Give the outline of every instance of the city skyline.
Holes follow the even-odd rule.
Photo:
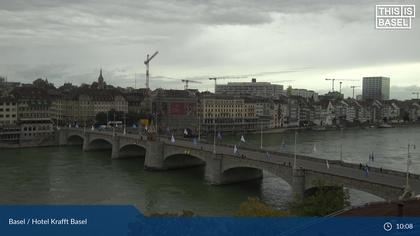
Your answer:
[[[31,82],[38,77],[47,78],[57,86],[69,81],[75,84],[90,83],[96,79],[100,68],[104,68],[104,78],[108,84],[124,87],[144,87],[145,67],[143,63],[147,55],[157,50],[161,51],[151,64],[151,88],[182,89],[181,78],[201,79],[202,84],[194,84],[193,88],[213,91],[213,81],[208,81],[206,77],[233,75],[255,75],[258,81],[267,81],[297,88],[312,89],[322,94],[331,90],[331,83],[324,78],[355,79],[360,81],[343,83],[343,91],[346,97],[351,96],[351,85],[360,85],[363,76],[385,76],[391,78],[391,98],[404,99],[413,98],[412,92],[420,90],[420,60],[418,40],[420,36],[418,20],[414,18],[412,30],[383,31],[374,29],[374,13],[375,1],[361,1],[357,4],[340,1],[319,1],[310,5],[304,2],[244,1],[233,3],[184,1],[175,3],[168,1],[158,1],[137,3],[131,0],[119,5],[109,1],[87,1],[72,3],[52,1],[39,4],[34,1],[18,2],[2,2],[0,14],[3,20],[0,24],[3,33],[0,47],[4,55],[0,60],[0,75],[8,77],[10,81]],[[251,77],[233,81],[251,81]],[[294,80],[286,83],[276,82],[282,80]],[[362,94],[360,87],[355,94]],[[417,1],[408,1],[412,5]]]

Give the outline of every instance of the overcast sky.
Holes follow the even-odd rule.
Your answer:
[[[343,81],[343,91],[351,97],[350,85],[361,85],[361,77],[380,75],[391,77],[391,97],[404,99],[413,97],[412,91],[420,91],[420,23],[419,16],[412,21],[412,30],[375,30],[374,14],[375,4],[417,4],[420,0],[413,1],[321,0],[292,0],[288,1],[274,0],[215,0],[121,0],[42,0],[0,0],[0,75],[7,76],[10,81],[30,82],[39,77],[46,77],[57,86],[69,81],[75,84],[90,83],[98,78],[99,68],[103,68],[105,81],[110,84],[126,87],[145,87],[145,67],[143,63],[147,54],[159,50],[159,54],[151,62],[151,87],[173,88],[180,89],[184,86],[179,80],[186,78],[201,80],[202,84],[190,84],[191,88],[213,91],[213,84],[207,77],[235,75],[249,75],[250,77],[231,81],[247,81],[254,77],[259,81],[270,81],[299,88],[313,89],[322,93],[331,89],[331,83],[324,78],[352,79],[357,81]],[[229,80],[219,80],[220,84]]]

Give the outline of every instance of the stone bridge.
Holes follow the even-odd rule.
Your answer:
[[[325,161],[327,160],[300,155],[296,157],[296,168],[293,168],[294,155],[288,153],[270,152],[244,147],[238,147],[238,153],[234,154],[232,146],[224,145],[218,145],[214,154],[213,145],[208,143],[193,144],[190,140],[177,140],[173,143],[166,139],[154,140],[147,140],[147,136],[109,132],[65,128],[59,130],[58,139],[59,145],[67,145],[78,141],[82,146],[84,151],[103,149],[111,149],[111,158],[115,159],[132,155],[145,155],[145,169],[164,170],[189,167],[201,165],[205,165],[205,180],[211,184],[227,184],[261,178],[264,170],[281,178],[291,186],[294,195],[300,197],[309,189],[315,187],[316,181],[322,181],[328,185],[337,185],[359,190],[375,195],[387,200],[397,199],[408,189],[413,193],[420,191],[420,176],[409,174],[409,188],[405,188],[406,178],[406,173],[396,171],[373,168],[369,168],[369,175],[359,168],[359,165],[330,160],[328,169]]]

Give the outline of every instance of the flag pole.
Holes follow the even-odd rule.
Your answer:
[[[297,144],[297,131],[295,131],[294,146],[294,159],[293,168],[296,169],[296,162],[297,148],[296,150],[297,146],[296,148]]]
[[[342,148],[343,144],[342,143],[343,139],[342,141],[343,137],[343,128],[341,128],[340,137],[340,161],[342,162],[343,161],[342,157],[343,159],[342,154]]]
[[[260,131],[260,149],[263,149],[263,135],[262,128],[263,130],[262,124],[262,122],[260,128],[261,128]]]
[[[215,116],[213,116],[214,128],[214,138],[213,142],[214,140],[213,145],[213,153],[216,154],[216,121]]]
[[[406,186],[405,186],[408,190],[409,182],[409,166],[410,152],[410,148],[411,146],[415,147],[413,145],[409,144],[408,143],[407,150],[407,159],[406,174]]]

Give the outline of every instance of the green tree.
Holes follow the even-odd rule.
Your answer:
[[[258,198],[254,198],[250,197],[245,202],[241,203],[241,204],[238,211],[237,211],[235,215],[238,216],[248,216],[252,217],[259,216],[267,217],[280,216],[286,216],[290,214],[286,211],[277,210],[267,205]]]
[[[96,122],[102,124],[106,124],[107,120],[107,114],[104,112],[100,112],[96,114],[95,118]]]
[[[292,92],[292,86],[289,85],[287,88],[287,96],[291,96]]]
[[[349,197],[348,193],[344,191],[343,187],[335,185],[336,186],[326,186],[324,182],[318,180],[315,185],[315,192],[310,196],[306,196],[303,200],[295,199],[290,205],[290,209],[293,215],[310,216],[324,216],[332,213],[342,209],[349,206]]]

